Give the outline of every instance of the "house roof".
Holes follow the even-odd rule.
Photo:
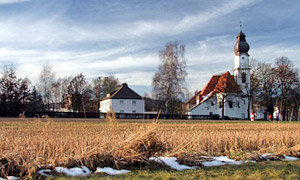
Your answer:
[[[229,71],[228,71],[221,75],[214,75],[207,84],[204,88],[199,95],[199,102],[201,102],[190,109],[190,110],[194,109],[194,108],[203,103],[207,100],[211,98],[215,93],[225,93],[223,92],[230,93],[241,93],[241,89],[239,85],[235,82],[233,74],[232,76]]]
[[[140,95],[135,92],[130,88],[128,86],[126,83],[124,83],[121,85],[112,92],[108,94],[107,95],[103,100],[110,99],[143,99]]]

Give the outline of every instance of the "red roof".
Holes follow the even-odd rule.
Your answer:
[[[229,71],[228,71],[225,73],[220,77],[218,82],[214,89],[215,92],[220,93],[224,92],[229,93],[240,93],[241,91],[240,86],[238,85],[234,79],[234,76],[231,75]]]
[[[200,94],[201,96],[205,96],[209,94],[212,90],[214,90],[215,87],[218,82],[220,77],[222,76],[218,75],[214,75],[207,84],[201,92]]]
[[[227,72],[221,75],[214,75],[207,84],[201,92],[198,97],[199,99],[199,104],[198,104],[192,108],[192,109],[196,107],[200,104],[204,102],[211,97],[216,93],[226,92],[227,93],[240,93],[241,91],[240,86],[235,82],[233,74],[232,76],[228,70]]]

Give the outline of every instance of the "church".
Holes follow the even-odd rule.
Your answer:
[[[189,104],[188,115],[209,115],[214,117],[218,117],[224,119],[249,119],[250,113],[250,103],[249,99],[250,81],[250,71],[249,56],[248,52],[250,47],[246,40],[246,36],[241,30],[236,37],[236,43],[234,46],[234,72],[232,76],[229,71],[228,71],[220,75],[213,75],[205,87],[192,98],[188,103]],[[190,116],[191,118],[194,116]]]

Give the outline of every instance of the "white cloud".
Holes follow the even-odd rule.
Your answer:
[[[0,4],[10,4],[24,2],[29,1],[31,0],[0,0]]]
[[[198,14],[185,16],[175,27],[174,29],[175,29],[180,32],[183,32],[188,31],[196,27],[206,25],[213,22],[213,20],[217,20],[221,19],[226,15],[238,10],[242,8],[261,1],[262,0],[251,0],[243,1],[237,0],[233,0],[231,1],[224,1],[224,3],[219,6],[214,6],[214,8],[208,9],[204,11],[199,12]]]
[[[40,70],[46,61],[53,65],[53,69],[60,77],[72,75],[82,72],[89,79],[102,75],[115,74],[122,82],[126,82],[135,86],[151,86],[152,78],[157,69],[159,59],[157,52],[164,47],[164,43],[170,40],[175,40],[186,45],[187,51],[186,55],[187,59],[188,83],[190,91],[203,88],[212,75],[221,73],[231,69],[233,65],[233,49],[236,34],[229,34],[238,27],[233,27],[228,31],[224,32],[230,21],[240,21],[240,16],[247,16],[253,25],[260,19],[253,19],[253,13],[245,10],[250,7],[259,7],[260,12],[269,13],[259,4],[262,0],[248,0],[244,1],[236,0],[225,1],[221,0],[209,2],[207,7],[193,8],[193,11],[189,11],[190,7],[180,13],[171,12],[172,17],[164,16],[160,19],[145,18],[143,14],[136,13],[134,20],[124,18],[117,22],[103,22],[96,17],[90,22],[84,21],[91,19],[85,14],[80,14],[63,3],[48,9],[48,4],[34,11],[26,9],[15,14],[11,12],[7,13],[0,12],[0,65],[16,64],[18,74],[29,77],[35,83]],[[264,27],[256,27],[249,32],[250,56],[262,61],[274,62],[275,57],[286,56],[292,60],[296,66],[300,67],[300,63],[297,58],[300,53],[300,47],[293,42],[277,43],[272,43],[268,41],[280,37],[284,40],[280,34],[286,30],[281,28],[274,37],[275,30],[262,33]],[[26,0],[0,0],[0,4],[23,2]],[[298,37],[296,33],[299,28],[295,27],[292,31],[288,31],[287,35]],[[273,23],[281,24],[279,20],[275,22],[272,20],[267,26],[272,27]],[[156,13],[164,13],[164,8],[155,10]],[[108,15],[99,13],[109,19]],[[214,27],[214,32],[212,32],[210,27]],[[215,27],[224,27],[224,29],[219,29]],[[296,27],[297,21],[293,23]],[[71,10],[73,14],[68,14]],[[266,23],[269,19],[264,19]],[[202,3],[194,3],[200,5]]]

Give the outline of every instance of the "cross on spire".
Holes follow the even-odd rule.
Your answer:
[[[242,31],[242,21],[240,21],[240,31]]]

